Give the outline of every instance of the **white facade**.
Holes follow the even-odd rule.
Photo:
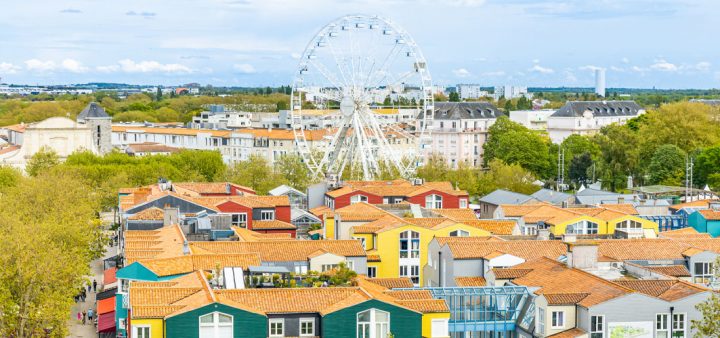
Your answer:
[[[511,121],[522,124],[529,129],[534,130],[546,130],[547,126],[548,118],[556,111],[552,109],[544,109],[542,110],[530,110],[510,111],[509,117]]]
[[[521,97],[525,97],[530,99],[534,96],[529,93],[527,87],[523,86],[517,86],[505,85],[503,86],[496,86],[494,89],[494,99],[497,100],[503,97],[507,100]]]
[[[193,127],[198,128],[222,129],[231,128],[247,128],[251,127],[252,113],[248,112],[232,111],[226,111],[223,105],[212,105],[210,110],[201,112],[199,115],[193,118]]]
[[[458,84],[456,87],[460,99],[476,99],[481,97],[485,97],[489,96],[489,92],[481,90],[480,85],[474,84]]]
[[[595,92],[598,96],[605,97],[606,97],[605,69],[600,68],[595,70],[595,81],[596,79],[595,88]]]
[[[564,139],[573,134],[584,135],[591,135],[596,133],[603,127],[615,123],[624,124],[629,120],[645,113],[645,110],[632,101],[597,101],[593,102],[569,102],[548,118],[547,127],[548,133],[552,142],[557,144],[561,143]]]

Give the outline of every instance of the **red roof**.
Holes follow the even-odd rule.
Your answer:
[[[104,285],[108,285],[116,282],[117,281],[116,276],[117,269],[115,266],[104,271],[103,275],[103,279]]]
[[[98,323],[97,327],[99,333],[100,332],[114,331],[116,326],[115,319],[115,313],[113,310],[112,312],[101,314],[98,317]]]
[[[115,310],[115,306],[116,302],[115,296],[108,298],[97,301],[97,313],[99,314],[103,314],[116,311]]]

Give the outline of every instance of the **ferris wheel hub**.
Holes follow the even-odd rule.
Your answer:
[[[350,116],[355,112],[356,104],[355,100],[350,96],[344,96],[341,101],[340,104],[340,110],[344,116]]]

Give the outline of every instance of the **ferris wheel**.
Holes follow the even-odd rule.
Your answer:
[[[342,177],[343,173],[355,179],[371,180],[379,178],[385,172],[393,172],[410,179],[420,162],[421,149],[429,147],[433,115],[433,95],[430,75],[426,61],[414,40],[407,32],[389,20],[377,16],[349,15],[338,19],[323,27],[309,42],[300,59],[292,89],[290,116],[298,152],[315,177]],[[316,138],[309,138],[310,129],[323,129],[326,135],[322,142],[315,142]]]

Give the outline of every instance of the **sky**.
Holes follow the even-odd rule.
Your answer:
[[[156,85],[176,85],[193,82],[218,86],[277,86],[291,84],[303,49],[320,28],[337,18],[351,13],[376,14],[392,20],[412,36],[425,56],[434,84],[447,86],[462,83],[477,83],[485,86],[510,85],[553,87],[594,86],[594,69],[606,68],[607,87],[652,88],[720,88],[720,47],[717,20],[720,4],[717,0],[327,0],[122,0],[24,0],[0,4],[0,75],[2,82],[20,84],[65,84],[95,82],[113,82]]]

